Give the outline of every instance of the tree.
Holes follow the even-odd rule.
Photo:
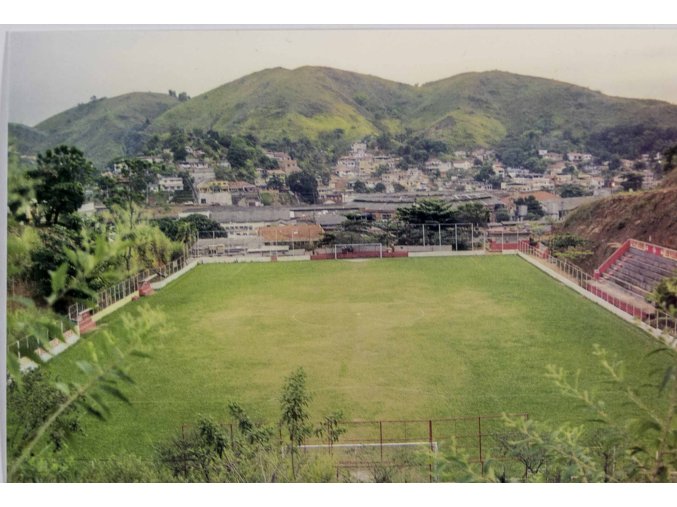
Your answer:
[[[178,221],[184,222],[190,224],[192,230],[198,233],[205,232],[222,231],[223,229],[220,224],[221,223],[199,214],[192,214],[182,218]]]
[[[533,195],[530,195],[526,197],[521,197],[515,200],[514,202],[516,206],[527,205],[527,216],[532,216],[538,218],[544,217],[545,213],[540,203]]]
[[[312,431],[312,427],[309,423],[309,418],[308,407],[311,397],[306,388],[306,374],[301,366],[287,377],[282,392],[280,400],[282,409],[281,424],[286,426],[289,435],[290,443],[290,450],[293,476],[296,477],[294,458],[298,448]]]
[[[100,339],[95,343],[90,343],[89,358],[76,362],[83,375],[80,382],[57,382],[28,396],[20,397],[17,402],[24,404],[32,415],[28,418],[12,419],[18,426],[9,427],[9,434],[25,435],[14,448],[8,464],[8,481],[41,481],[40,470],[53,468],[57,464],[46,451],[54,448],[56,436],[60,442],[78,426],[73,418],[75,414],[73,407],[80,407],[103,421],[110,412],[108,401],[110,397],[128,404],[128,399],[122,391],[122,385],[134,383],[125,364],[130,356],[147,356],[150,339],[156,342],[165,332],[163,315],[157,311],[140,306],[135,315],[127,315],[122,318],[122,327],[116,331],[109,329],[103,330]],[[32,322],[21,312],[12,312],[8,317],[8,338],[17,339],[17,332],[31,326]],[[9,372],[13,381],[21,385],[25,378],[13,368]],[[34,328],[32,338],[44,341],[45,329]],[[54,387],[59,391],[60,395],[55,394]]]
[[[279,175],[275,174],[267,180],[266,188],[272,190],[283,191],[285,188],[285,183],[283,179]]]
[[[326,438],[331,452],[334,443],[338,441],[340,436],[347,430],[339,425],[343,419],[343,412],[339,410],[324,417],[322,423],[315,429],[315,435],[321,438]]]
[[[245,167],[248,161],[253,155],[253,151],[252,149],[245,140],[237,137],[233,139],[228,148],[227,159],[231,166],[236,169]]]
[[[625,191],[636,191],[641,189],[643,182],[643,175],[636,173],[630,173],[625,175],[621,185]]]
[[[179,92],[178,99],[181,103],[182,102],[188,101],[190,98],[186,92],[181,92],[180,94]]]
[[[319,194],[317,189],[318,185],[316,178],[311,174],[305,171],[301,171],[290,175],[287,178],[287,185],[291,191],[297,194],[305,202],[312,204],[316,203],[319,197]]]
[[[369,190],[364,182],[360,180],[354,181],[353,188],[356,193],[369,193]]]
[[[73,231],[59,225],[48,228],[38,229],[39,239],[39,243],[30,253],[30,267],[27,274],[29,279],[33,280],[36,284],[37,296],[48,297],[52,291],[50,272],[55,271],[61,265],[68,262],[68,258],[65,252],[69,249],[73,250],[77,249],[79,240],[79,235]]]
[[[463,223],[471,223],[477,226],[484,226],[488,223],[490,214],[486,206],[480,203],[467,203],[458,207],[456,211],[457,215],[456,216],[457,221]]]
[[[137,270],[155,267],[169,262],[181,254],[183,246],[173,242],[156,226],[149,222],[142,216],[141,211],[136,205],[132,204],[131,208],[125,208],[114,206],[109,217],[114,225],[115,237],[123,251],[122,258],[124,262],[125,272],[130,275]]]
[[[484,164],[480,169],[478,173],[474,178],[476,181],[485,182],[490,182],[490,180],[496,176],[495,172],[491,164]]]
[[[148,187],[157,180],[157,171],[148,161],[137,159],[123,159],[116,163],[119,168],[119,177],[108,175],[102,175],[98,181],[100,193],[105,204],[109,207],[116,204],[129,209],[134,204],[140,204],[146,201],[148,193]]]
[[[663,153],[664,159],[663,169],[665,173],[667,173],[674,169],[677,164],[677,143],[669,148]]]
[[[506,208],[502,208],[497,211],[496,212],[496,221],[499,222],[507,222],[511,220],[512,218]]]
[[[588,195],[590,194],[587,191],[579,185],[573,184],[566,184],[559,187],[558,190],[559,193],[562,198],[578,197]]]
[[[386,187],[384,183],[380,182],[378,182],[374,187],[373,191],[376,193],[385,193],[386,191]]]
[[[608,166],[609,171],[613,173],[621,169],[622,165],[621,159],[617,156],[613,156],[610,160]]]
[[[200,479],[205,482],[210,482],[216,470],[215,464],[224,457],[227,444],[227,440],[222,428],[209,417],[199,417],[196,426],[186,435],[177,435],[170,442],[157,446],[157,460],[163,465],[169,468],[175,477],[181,477],[185,480],[196,480]]]
[[[77,211],[84,202],[84,187],[91,181],[94,170],[92,163],[85,159],[84,154],[76,148],[62,145],[37,156],[37,168],[28,172],[28,176],[35,180],[35,195],[39,206],[43,209],[45,225],[50,226],[57,223],[60,217]]]
[[[663,310],[672,315],[677,316],[677,275],[665,278],[658,284],[649,298],[657,304]]]
[[[436,199],[422,199],[408,207],[402,207],[397,210],[397,215],[400,220],[406,223],[411,224],[440,223],[453,223],[457,222],[456,213],[452,210],[451,205],[443,201]]]
[[[8,427],[14,428],[12,433],[8,435],[9,457],[16,458],[38,430],[48,419],[66,400],[66,396],[54,386],[44,369],[37,369],[25,375],[21,384],[13,383],[8,386],[7,401]],[[81,415],[75,406],[71,406],[57,417],[49,428],[48,439],[54,452],[63,449],[66,437],[73,433],[82,431],[80,420]]]

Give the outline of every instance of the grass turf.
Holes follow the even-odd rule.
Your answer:
[[[646,382],[651,371],[666,365],[661,355],[644,356],[659,346],[652,338],[558,283],[516,256],[394,259],[362,262],[336,261],[293,263],[202,265],[148,299],[130,304],[119,312],[133,312],[138,304],[148,304],[164,312],[171,332],[154,351],[151,360],[134,360],[129,364],[136,385],[127,391],[132,405],[111,401],[112,412],[108,421],[86,420],[86,436],[77,437],[72,450],[81,457],[104,457],[121,449],[148,456],[154,443],[176,433],[182,424],[193,422],[198,414],[210,415],[219,420],[228,420],[227,402],[239,401],[255,419],[277,422],[279,415],[279,394],[285,378],[295,367],[304,366],[313,398],[310,409],[315,420],[335,409],[342,409],[348,420],[417,419],[527,412],[531,418],[557,423],[585,421],[589,414],[573,400],[565,398],[545,375],[548,363],[581,372],[581,380],[607,402],[610,412],[622,418],[634,415],[616,386],[610,385],[592,351],[597,343],[626,361],[628,380],[636,385]],[[81,343],[52,361],[47,367],[60,379],[77,379],[73,362],[87,356]],[[100,324],[114,331],[120,320],[115,313]],[[650,404],[658,403],[654,391],[646,393]],[[97,341],[96,332],[85,339]]]

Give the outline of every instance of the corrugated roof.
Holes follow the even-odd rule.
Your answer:
[[[297,225],[292,225],[270,226],[259,228],[258,233],[265,241],[270,242],[274,241],[281,242],[300,241],[298,242],[309,241],[319,241],[322,237],[324,231],[320,225],[314,224],[299,224]]]

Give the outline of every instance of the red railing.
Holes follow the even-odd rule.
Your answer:
[[[580,268],[565,260],[552,256],[544,249],[535,248],[524,240],[520,245],[519,251],[524,254],[532,256],[542,260],[557,269],[560,274],[596,296],[626,313],[636,318],[651,329],[654,333],[665,337],[665,343],[677,349],[677,318],[657,308],[653,309],[651,314],[627,301],[617,297],[592,284],[593,278]],[[626,243],[629,249],[630,239]]]
[[[639,250],[645,251],[648,253],[669,259],[677,261],[677,250],[671,249],[657,245],[639,240],[632,239],[627,241],[630,241],[630,246]]]
[[[601,275],[604,273],[618,260],[628,251],[631,245],[631,240],[627,240],[614,252],[601,264],[599,268],[594,271],[594,279],[596,280],[600,279]]]

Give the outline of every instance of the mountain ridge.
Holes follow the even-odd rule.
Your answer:
[[[677,106],[665,101],[614,97],[570,83],[498,70],[462,73],[418,86],[401,83],[376,76],[322,66],[305,66],[290,69],[275,67],[260,70],[214,88],[182,103],[164,94],[134,92],[77,106],[42,121],[33,128],[14,124],[9,128],[14,139],[25,149],[42,149],[58,143],[75,144],[100,166],[115,157],[134,154],[150,136],[167,134],[172,128],[211,130],[240,135],[253,134],[264,143],[282,139],[317,138],[321,133],[341,129],[346,138],[353,140],[382,134],[397,135],[408,132],[443,141],[452,149],[495,146],[508,136],[518,136],[530,130],[540,131],[544,145],[584,148],[590,135],[608,129],[639,124],[665,129],[677,126]]]

